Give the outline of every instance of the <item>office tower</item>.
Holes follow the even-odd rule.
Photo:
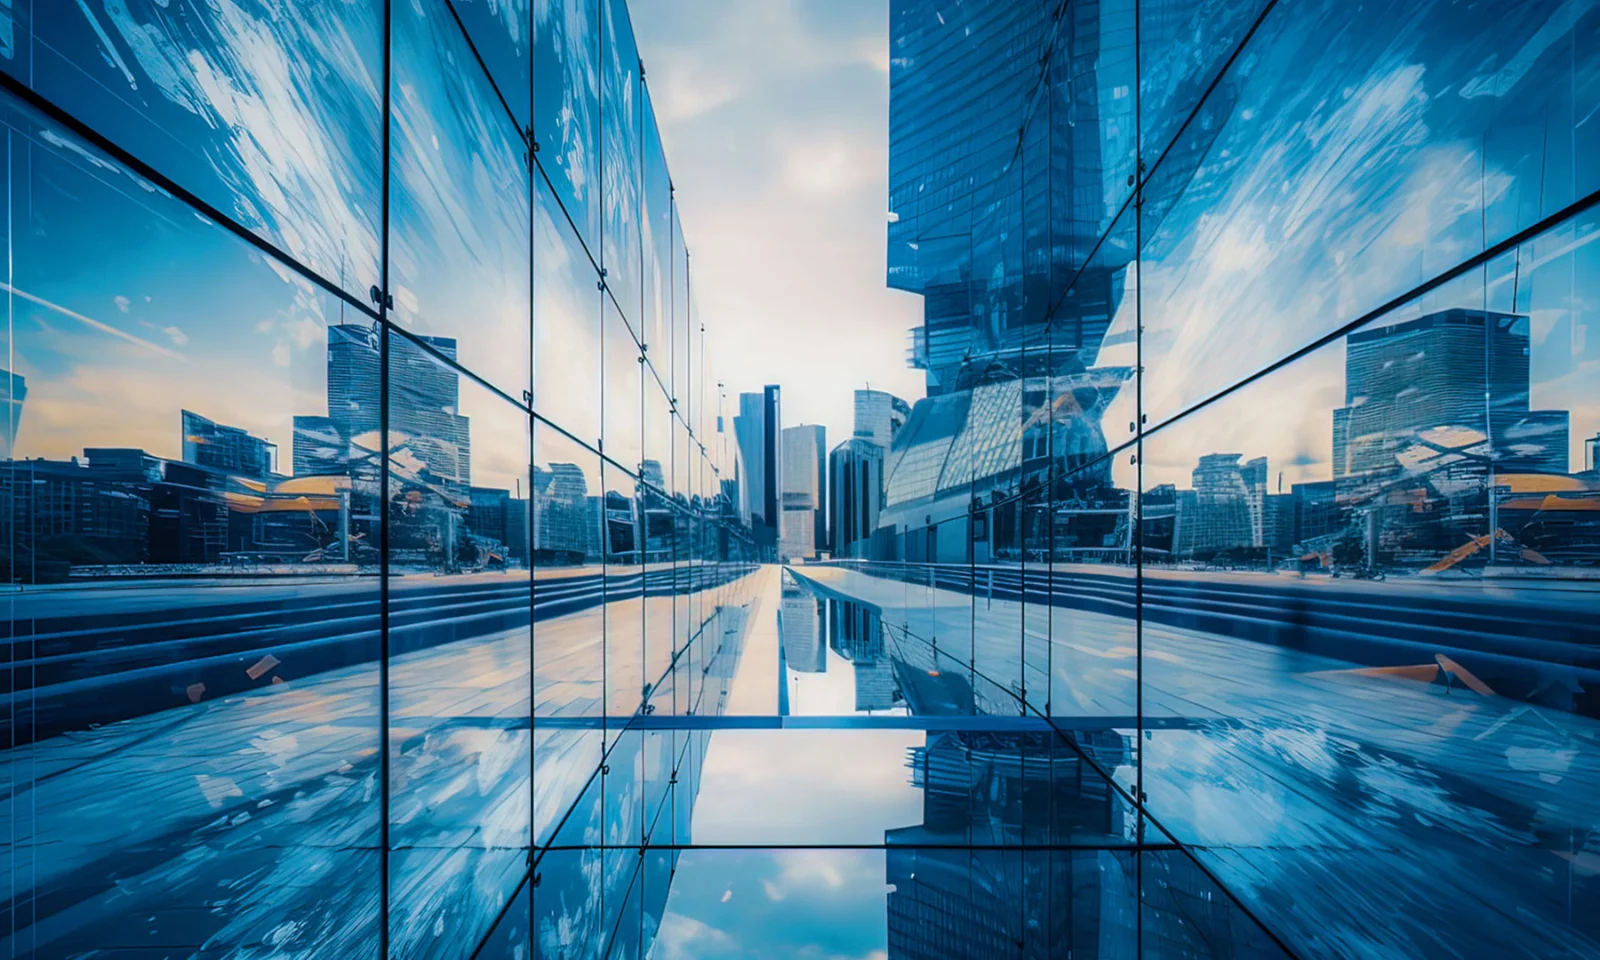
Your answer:
[[[829,487],[828,498],[829,524],[834,557],[868,557],[869,541],[877,526],[883,498],[882,475],[885,449],[869,439],[856,437],[839,444],[829,455]]]
[[[1334,478],[1380,474],[1396,469],[1407,450],[1421,443],[1430,447],[1437,442],[1420,435],[1441,428],[1460,428],[1471,432],[1453,437],[1451,442],[1469,447],[1461,452],[1485,467],[1491,461],[1496,471],[1566,473],[1568,461],[1568,423],[1565,411],[1530,411],[1530,338],[1527,316],[1456,308],[1405,321],[1363,329],[1346,337],[1345,372],[1345,406],[1334,411]],[[1489,449],[1481,449],[1471,436],[1489,439]]]
[[[328,416],[340,436],[353,442],[364,434],[375,433],[381,429],[381,399],[382,367],[380,335],[376,327],[368,324],[348,323],[328,327],[327,362],[327,388]],[[369,449],[381,449],[382,441],[370,438],[361,442]]]
[[[884,391],[868,389],[857,389],[854,395],[854,422],[853,437],[869,440],[887,451],[905,424],[910,412],[910,407],[905,401]]]
[[[815,446],[814,457],[816,476],[816,501],[814,513],[814,536],[815,552],[819,554],[833,550],[829,528],[828,463],[825,428],[819,425],[815,429]]]
[[[541,564],[578,564],[599,559],[601,524],[583,470],[574,463],[552,462],[547,468],[535,467],[531,480],[534,521],[534,548]]]
[[[780,386],[768,384],[761,393],[740,393],[740,412],[735,419],[735,435],[748,481],[746,485],[752,526],[760,539],[769,544],[776,544],[781,520],[780,508],[782,479],[781,408]]]
[[[0,436],[0,459],[8,459],[12,457],[27,391],[25,379],[22,375],[0,369],[0,375],[3,379],[4,396],[0,398],[5,405],[7,419],[3,436]]]
[[[1120,263],[1101,256],[1091,269],[1081,270],[1105,225],[1107,199],[1101,123],[1129,123],[1132,105],[1121,86],[1134,76],[1133,13],[1107,4],[1060,4],[1046,0],[982,0],[953,6],[936,0],[899,0],[891,6],[888,286],[924,296],[924,322],[913,334],[912,365],[926,372],[928,396],[972,386],[994,358],[1023,373],[1066,372],[1092,366],[1122,287]],[[1055,316],[1051,351],[1023,350],[1061,300],[1070,281],[1075,298]],[[1037,103],[1054,101],[1062,108],[1034,111]],[[1041,61],[1052,66],[1043,76],[1046,95],[1041,99]]]
[[[340,433],[339,427],[331,417],[308,415],[296,415],[293,419],[292,470],[295,477],[324,475],[333,476],[349,474],[349,439]]]
[[[1267,503],[1268,465],[1266,457],[1257,457],[1246,462],[1240,469],[1240,475],[1245,487],[1245,495],[1249,526],[1249,545],[1256,547],[1265,546],[1265,530],[1267,519]]]
[[[819,450],[824,440],[824,428],[819,425],[801,425],[782,429],[783,496],[780,532],[780,556],[789,559],[813,558],[820,547],[816,537],[817,517],[822,501],[821,487],[823,462],[819,456]]]
[[[825,671],[827,646],[822,635],[821,618],[821,601],[807,589],[786,580],[781,592],[779,619],[783,655],[787,668],[802,673],[820,673]]]
[[[1192,473],[1192,491],[1178,491],[1178,517],[1175,550],[1183,555],[1203,554],[1240,547],[1250,547],[1254,542],[1249,504],[1249,489],[1239,463],[1242,455],[1229,452],[1203,455]]]
[[[276,446],[265,439],[253,436],[243,429],[218,423],[191,411],[180,411],[182,458],[185,462],[225,472],[262,480],[271,473]]]

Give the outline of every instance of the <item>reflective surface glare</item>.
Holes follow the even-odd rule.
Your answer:
[[[753,384],[704,323],[691,251],[695,213],[667,164],[684,118],[725,94],[664,47],[661,84],[623,0],[0,0],[0,114],[5,332],[0,541],[8,626],[0,718],[0,956],[22,960],[220,958],[994,958],[1437,960],[1600,957],[1600,252],[1600,7],[1585,0],[888,0],[887,96],[886,282],[922,304],[906,360],[926,383],[920,400],[858,389],[850,437],[802,422],[803,390]],[[838,172],[783,170],[813,186]],[[782,17],[830,16],[807,2]]]

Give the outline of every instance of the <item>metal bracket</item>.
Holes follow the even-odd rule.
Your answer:
[[[392,294],[387,294],[379,289],[377,285],[372,285],[369,290],[369,297],[374,304],[382,308],[394,309],[394,300]]]

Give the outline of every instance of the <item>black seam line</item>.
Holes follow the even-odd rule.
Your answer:
[[[1060,739],[1104,780],[1109,786],[1162,834],[1170,838],[1172,847],[1183,854],[1247,917],[1292,960],[1298,960],[1299,954],[1294,951],[1270,928],[1186,846],[1176,841],[1174,833],[1163,826],[1160,820],[1150,812],[1144,803],[1130,796],[1126,791],[1074,738],[1051,722],[1051,718],[1024,701],[1022,705],[1024,711],[1031,710],[1045,720]],[[966,665],[973,675],[1020,700],[1015,693],[978,670],[975,665]],[[903,633],[925,644],[930,641],[902,627]],[[962,663],[957,659],[951,658],[958,666]],[[1142,741],[1137,746],[1142,751]]]
[[[509,104],[498,83],[456,8],[457,0],[446,0],[444,5],[459,29],[468,49],[479,66],[482,76],[490,87],[516,133],[518,139],[532,152],[528,132],[531,128],[532,99],[530,95],[530,115],[528,128],[524,128]],[[531,16],[526,26],[530,40],[530,54],[534,44],[532,37],[532,24]],[[530,77],[532,72],[530,55]]]
[[[1201,401],[1162,421],[1147,432],[1152,434],[1300,359],[1435,290],[1461,277],[1593,208],[1600,203],[1600,188],[1567,206],[1386,302]]]
[[[173,198],[193,208],[210,220],[247,242],[322,289],[372,319],[379,319],[379,314],[371,306],[303,264],[268,240],[246,227],[83,122],[5,71],[0,69],[0,87],[125,167],[158,186]]]
[[[738,851],[761,850],[783,851],[814,850],[852,850],[871,851],[908,850],[962,850],[1006,852],[1097,851],[1139,853],[1182,852],[1184,847],[1176,843],[1027,843],[961,843],[944,842],[869,843],[759,843],[670,843],[571,845],[552,845],[542,849],[552,852],[679,850],[684,851]]]
[[[380,822],[379,864],[380,896],[379,937],[380,957],[388,958],[391,951],[391,806],[392,802],[390,670],[391,642],[391,572],[388,507],[391,492],[388,453],[391,411],[390,397],[393,324],[387,321],[390,259],[391,117],[392,59],[392,0],[384,0],[382,18],[382,82],[380,216],[380,299],[378,315],[380,338],[380,425],[382,432],[383,461],[380,473],[380,502],[383,506],[383,518],[379,526],[380,565],[379,698],[379,730]]]
[[[1119,222],[1153,179],[1157,172],[1202,110],[1272,11],[1277,6],[1278,0],[1269,0],[1168,142],[1141,177],[1138,171],[1139,144],[1135,144],[1135,186],[1119,207],[1105,231],[1086,255],[1084,262],[1075,272],[1062,293],[1046,312],[1045,326],[1052,325],[1056,319],[1056,314],[1082,276],[1089,268],[1105,242],[1117,231]],[[1134,256],[1139,257],[1140,252],[1137,248]]]

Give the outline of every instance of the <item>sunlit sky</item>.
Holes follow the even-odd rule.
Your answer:
[[[727,384],[729,398],[767,383],[782,384],[784,424],[823,423],[831,446],[850,436],[854,389],[870,384],[913,401],[923,394],[923,374],[906,367],[907,331],[921,320],[921,298],[887,289],[885,282],[888,88],[888,15],[886,5],[872,0],[632,0],[632,16],[682,214],[712,366]]]

